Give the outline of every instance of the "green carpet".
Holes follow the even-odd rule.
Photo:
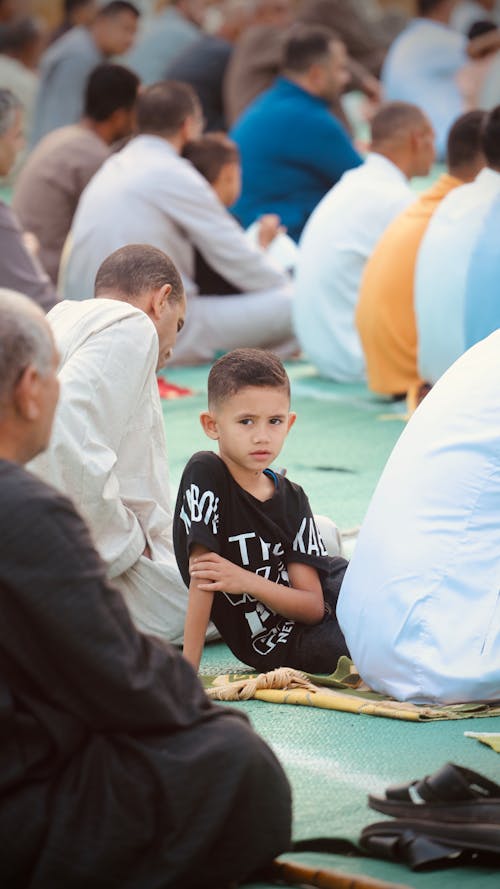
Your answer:
[[[384,818],[366,806],[368,792],[381,793],[390,783],[405,782],[429,774],[449,760],[469,767],[499,782],[500,778],[500,756],[476,741],[463,737],[466,730],[500,731],[500,719],[463,720],[455,722],[421,724],[300,707],[252,701],[230,705],[244,710],[257,730],[275,750],[287,773],[293,789],[294,807],[293,833],[295,840],[323,835],[357,840],[363,826]],[[369,393],[365,386],[337,385],[318,377],[306,361],[287,364],[292,384],[292,406],[298,415],[277,465],[287,467],[289,477],[304,486],[314,511],[332,517],[343,531],[360,524],[383,466],[404,425],[405,403],[385,402]],[[208,368],[169,368],[164,375],[171,382],[193,388],[195,396],[163,402],[170,460],[172,490],[176,493],[182,470],[193,452],[213,446],[200,427],[198,415],[206,406],[206,381]],[[322,855],[303,854],[294,857],[302,862],[428,889],[498,889],[499,873],[485,868],[456,868],[415,875],[407,867],[375,860]],[[223,643],[207,645],[202,662],[203,673],[230,672],[240,667]],[[268,889],[267,884],[253,884],[251,889]]]

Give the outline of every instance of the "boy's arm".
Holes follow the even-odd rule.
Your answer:
[[[247,593],[283,616],[307,624],[315,624],[320,622],[324,615],[324,600],[318,572],[314,567],[300,563],[293,563],[287,566],[291,587],[270,581],[258,574],[236,565],[213,552],[207,552],[193,558],[191,565],[191,583],[195,578],[197,590],[202,591],[206,594],[221,591],[232,594],[242,594]]]
[[[183,655],[197,672],[198,671],[204,644],[205,636],[213,602],[213,592],[202,590],[191,572],[191,577],[188,595],[188,604],[185,622],[184,633]],[[191,547],[190,556],[190,569],[193,564],[193,560],[206,554],[211,555],[209,549],[199,544],[195,544]]]

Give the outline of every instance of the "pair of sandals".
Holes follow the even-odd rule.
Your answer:
[[[387,788],[384,797],[368,796],[369,807],[393,817],[397,820],[377,822],[364,828],[360,838],[360,845],[370,855],[406,863],[414,870],[463,863],[480,863],[500,865],[500,786],[479,773],[452,763],[447,763],[436,772],[418,781]]]

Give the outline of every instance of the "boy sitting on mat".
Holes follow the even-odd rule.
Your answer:
[[[347,564],[345,558],[329,556],[302,488],[267,467],[277,458],[296,415],[290,412],[290,382],[281,361],[271,353],[255,349],[236,349],[216,361],[208,377],[208,410],[201,414],[201,423],[208,437],[218,442],[219,455],[209,450],[196,453],[188,462],[181,480],[174,517],[174,546],[179,569],[189,591],[184,640],[184,656],[198,670],[207,626],[210,617],[236,657],[261,672],[285,665],[310,672],[329,673],[335,669],[339,656],[349,654],[336,618],[337,597]]]

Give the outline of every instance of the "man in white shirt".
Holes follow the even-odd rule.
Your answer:
[[[450,27],[450,19],[457,0],[418,0],[417,6],[418,14],[395,39],[389,49],[381,73],[382,85],[386,99],[413,102],[421,107],[428,114],[436,133],[436,146],[439,159],[445,159],[446,143],[449,128],[455,119],[467,109],[456,80],[457,73],[468,60],[467,37]]]
[[[422,378],[432,383],[465,351],[465,306],[468,272],[472,254],[478,240],[483,223],[495,199],[500,193],[500,105],[488,114],[482,134],[482,148],[487,164],[472,183],[463,185],[451,192],[440,204],[430,222],[418,252],[415,275],[415,304],[418,338],[418,365]],[[482,299],[479,292],[476,299]]]
[[[431,390],[411,418],[392,452],[372,499],[342,585],[336,613],[352,657],[365,681],[378,692],[418,703],[449,703],[500,699],[500,523],[500,401],[498,387],[498,357],[500,353],[500,331],[496,331],[462,355]]]
[[[184,319],[186,302],[183,285],[174,264],[163,252],[146,245],[128,245],[109,256],[102,264],[96,277],[95,299],[62,302],[47,316],[59,350],[61,394],[49,450],[30,463],[30,469],[70,497],[89,525],[94,543],[107,567],[108,578],[121,590],[137,626],[142,631],[181,643],[188,593],[177,569],[171,534],[172,512],[164,425],[155,372],[167,362]]]
[[[410,104],[396,102],[383,105],[373,119],[371,150],[363,165],[347,172],[322,200],[309,219],[299,244],[294,297],[294,323],[297,336],[305,353],[322,375],[340,382],[355,382],[363,379],[365,362],[355,322],[355,313],[363,269],[372,251],[388,224],[415,198],[408,181],[411,177],[428,173],[434,159],[434,135],[430,122],[420,109]]]
[[[169,81],[149,86],[139,93],[136,109],[139,135],[123,149],[105,162],[82,194],[69,236],[69,246],[62,258],[60,284],[65,298],[86,300],[92,291],[95,272],[106,255],[128,243],[147,243],[168,251],[182,276],[188,299],[186,325],[176,347],[175,363],[209,362],[220,352],[237,346],[270,347],[286,356],[296,351],[291,318],[291,293],[287,276],[271,264],[259,249],[250,245],[239,225],[224,207],[207,182],[190,163],[179,155],[187,141],[198,136],[201,129],[200,104],[193,90],[186,84]],[[234,296],[201,296],[194,284],[196,248],[211,267],[234,286]]]

